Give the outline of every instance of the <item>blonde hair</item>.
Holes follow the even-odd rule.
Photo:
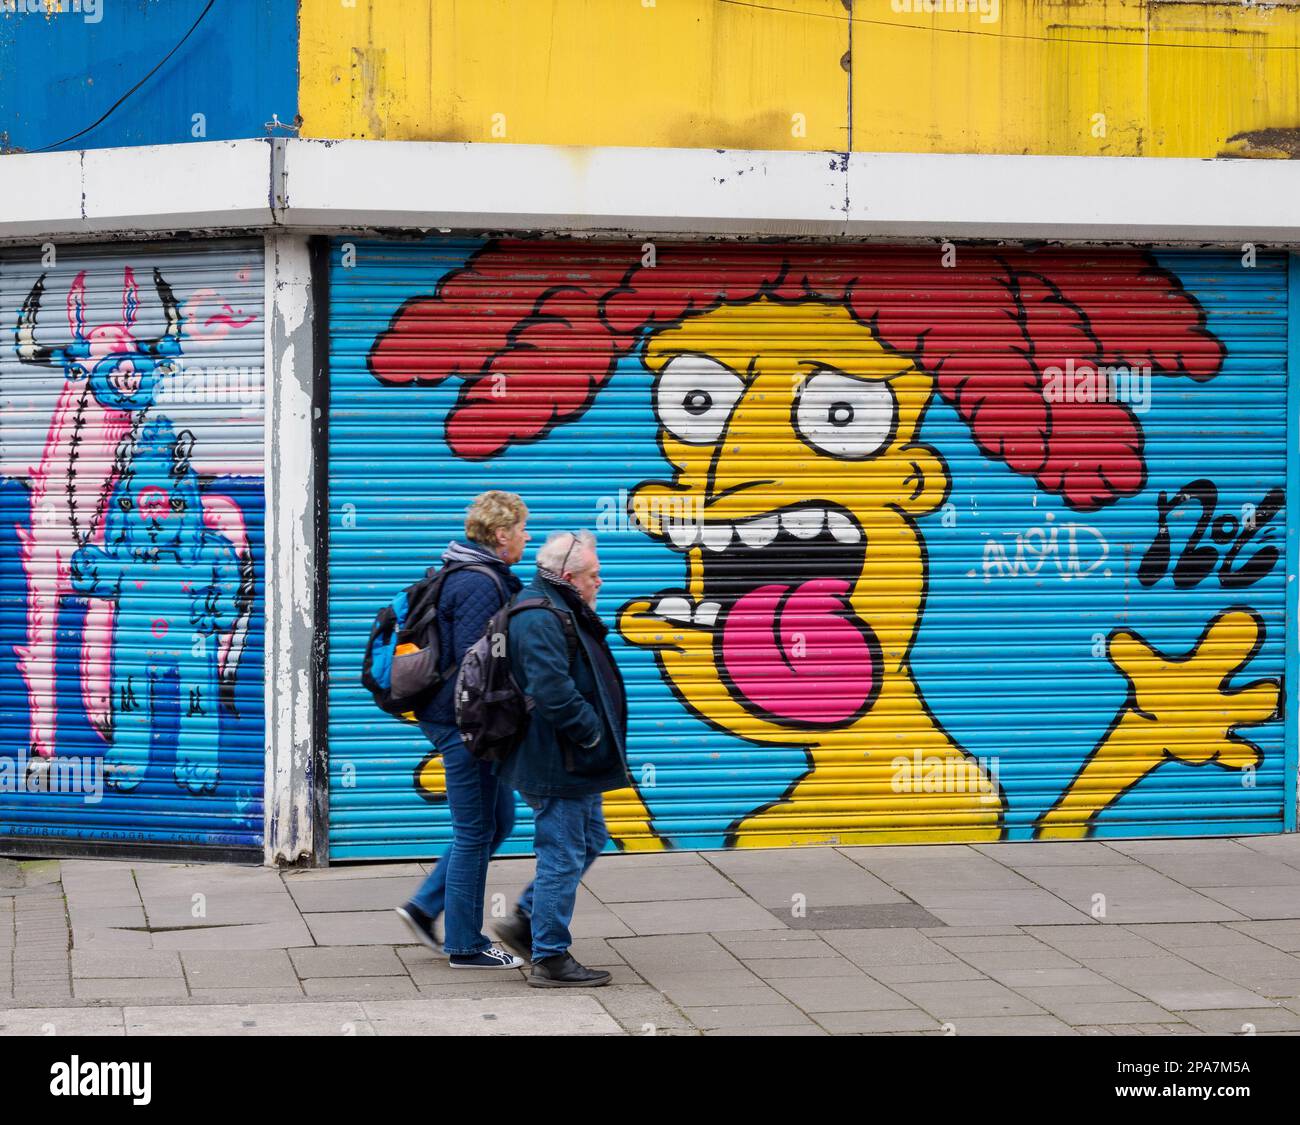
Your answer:
[[[517,494],[496,490],[492,490],[476,496],[466,512],[465,531],[468,538],[476,543],[487,546],[495,550],[497,545],[495,531],[512,528],[523,522],[529,514],[527,507]]]

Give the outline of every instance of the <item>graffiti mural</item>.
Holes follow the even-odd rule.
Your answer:
[[[1229,314],[1212,314],[1197,296],[1196,281],[1223,264],[1185,257],[1186,276],[1146,252],[963,250],[946,266],[937,249],[675,246],[658,247],[497,242],[472,247],[425,292],[409,295],[374,336],[364,374],[376,386],[429,406],[440,475],[520,490],[543,524],[595,526],[618,595],[619,658],[634,685],[632,745],[638,792],[609,795],[606,812],[619,847],[646,848],[687,841],[736,846],[1052,838],[1181,831],[1222,821],[1253,824],[1281,814],[1282,457],[1242,476],[1231,454],[1280,404],[1283,345],[1274,358]],[[1233,299],[1282,318],[1262,331],[1284,339],[1285,271],[1243,280]],[[576,495],[542,498],[528,478]],[[701,724],[688,737],[667,703]],[[614,494],[618,519],[601,520]]]
[[[11,352],[0,360],[0,432],[3,436],[0,567],[4,593],[0,671],[5,703],[0,719],[9,785],[0,786],[0,833],[248,845],[260,839],[261,781],[251,767],[261,741],[259,586],[261,527],[261,266],[254,252],[224,251],[115,259],[87,254],[73,264],[0,260],[0,294],[12,324]]]

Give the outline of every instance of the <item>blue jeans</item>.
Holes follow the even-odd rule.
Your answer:
[[[602,794],[577,797],[545,797],[521,792],[520,797],[535,811],[536,878],[523,892],[518,905],[523,912],[531,916],[533,961],[566,952],[572,943],[569,927],[573,915],[578,887],[582,877],[599,855],[608,839],[602,812]]]
[[[432,919],[445,912],[445,951],[449,954],[470,955],[484,951],[492,944],[482,931],[486,877],[490,857],[512,830],[515,816],[513,795],[507,786],[499,785],[489,763],[481,762],[470,754],[454,726],[421,722],[425,735],[442,753],[453,832],[453,840],[411,902]]]

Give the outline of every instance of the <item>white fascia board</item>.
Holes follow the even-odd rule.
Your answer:
[[[928,154],[853,154],[849,160],[849,214],[845,233],[851,236],[985,238],[1104,239],[1139,241],[1300,241],[1300,162],[1277,160],[940,155]]]
[[[807,152],[756,152],[732,150],[546,146],[503,144],[343,141],[291,141],[286,144],[287,218],[295,224],[334,227],[529,229],[642,233],[833,235],[843,232],[846,202],[845,160],[842,154]]]
[[[24,241],[70,234],[85,237],[163,232],[284,229],[298,232],[455,229],[679,236],[734,235],[849,238],[1002,238],[1180,243],[1253,241],[1300,246],[1300,161],[789,152],[428,142],[332,141],[281,138],[0,156],[0,241]]]
[[[275,219],[270,194],[274,146],[265,139],[97,149],[66,153],[6,155],[0,158],[0,239],[10,240],[65,236],[148,233],[174,230],[254,228],[270,226]]]

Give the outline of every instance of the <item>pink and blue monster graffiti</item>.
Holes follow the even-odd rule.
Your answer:
[[[159,417],[146,423],[128,454],[124,444],[121,471],[108,509],[104,547],[83,545],[72,558],[71,587],[87,597],[112,600],[117,608],[117,649],[111,685],[116,718],[113,745],[104,758],[106,776],[120,791],[136,788],[147,768],[163,677],[177,677],[180,718],[175,769],[176,783],[194,793],[212,792],[218,781],[218,634],[232,632],[239,616],[240,563],[229,541],[205,527],[197,478],[190,464],[194,437],[186,430],[177,435],[170,421]]]
[[[31,736],[28,770],[41,770],[56,751],[58,618],[65,598],[75,592],[88,597],[80,665],[82,698],[90,724],[110,745],[105,755],[106,779],[118,790],[135,789],[143,776],[159,715],[157,687],[161,678],[176,676],[181,687],[176,782],[193,793],[210,792],[217,786],[218,700],[228,695],[249,613],[252,562],[242,513],[228,498],[202,496],[191,462],[193,435],[153,412],[161,380],[176,370],[184,335],[180,304],[159,269],[152,271],[165,329],[156,339],[138,339],[133,332],[141,300],[132,269],[124,269],[121,322],[86,328],[86,271],[77,274],[66,299],[71,341],[58,347],[40,344],[35,333],[47,276],[37,279],[22,306],[14,337],[21,362],[64,372],[40,462],[29,470],[31,529],[18,528],[27,587],[26,644],[15,651],[28,694]]]

